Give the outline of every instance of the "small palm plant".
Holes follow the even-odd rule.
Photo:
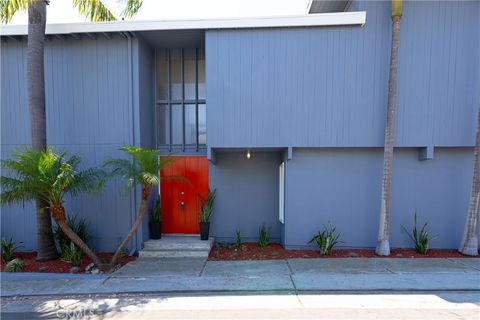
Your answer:
[[[142,223],[145,213],[146,206],[153,187],[160,183],[160,171],[175,161],[173,157],[160,157],[157,150],[146,149],[139,147],[128,146],[120,148],[120,150],[131,156],[131,160],[127,159],[112,159],[105,162],[104,168],[110,171],[106,177],[120,176],[127,188],[131,189],[138,185],[142,187],[142,196],[136,219],[133,225],[124,239],[119,245],[110,262],[112,268],[121,256],[126,246],[135,234]]]
[[[438,238],[438,236],[429,236],[427,228],[428,223],[426,221],[422,228],[418,232],[417,225],[417,214],[415,211],[414,216],[414,226],[411,233],[403,226],[402,227],[409,237],[414,243],[416,252],[425,255],[427,254],[429,247],[429,243],[430,241]]]
[[[66,212],[64,206],[65,197],[67,194],[73,196],[83,192],[93,192],[99,189],[102,173],[99,169],[90,169],[79,171],[80,157],[74,156],[67,159],[65,153],[56,153],[50,148],[45,151],[37,152],[30,148],[26,148],[24,152],[12,154],[12,160],[2,160],[1,165],[2,169],[6,169],[11,175],[1,177],[1,183],[2,191],[0,195],[0,203],[7,204],[30,202],[39,199],[46,202],[54,219],[65,235],[87,255],[101,269],[102,263],[89,247],[85,243],[71,228],[67,222]]]

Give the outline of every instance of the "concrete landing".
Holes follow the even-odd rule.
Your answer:
[[[150,277],[173,276],[200,276],[206,263],[206,258],[197,258],[185,257],[183,258],[160,258],[156,259],[152,258],[142,258],[127,264],[112,274],[111,277],[120,278],[141,278]]]
[[[207,258],[214,242],[214,238],[209,238],[209,240],[201,241],[199,235],[163,235],[161,239],[157,240],[149,240],[144,243],[144,249],[139,252],[139,258]]]

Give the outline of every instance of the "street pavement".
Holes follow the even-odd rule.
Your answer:
[[[242,294],[236,293],[216,294],[140,294],[69,297],[64,298],[52,297],[27,297],[2,301],[2,320],[24,319],[26,320],[43,319],[189,319],[334,319],[397,320],[401,319],[436,320],[455,319],[478,320],[480,316],[480,292],[428,292],[387,292],[351,293],[341,292],[297,294],[293,293],[268,293]]]

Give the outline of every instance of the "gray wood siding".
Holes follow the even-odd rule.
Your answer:
[[[122,155],[118,150],[120,146],[133,144],[132,93],[131,67],[127,40],[119,38],[114,39],[50,41],[46,42],[45,55],[45,70],[48,143],[58,150],[64,150],[71,154],[81,155],[84,167],[101,165],[105,159]],[[26,41],[18,42],[8,40],[1,43],[1,153],[2,160],[21,146],[30,144],[30,129],[26,91],[25,73]],[[76,214],[86,218],[89,224],[95,249],[99,251],[112,250],[129,229],[134,208],[132,198],[122,193],[117,181],[113,181],[106,186],[99,195],[84,195],[67,202],[67,208],[70,214]],[[16,241],[25,241],[25,249],[36,249],[35,213],[33,205],[27,204],[24,206],[2,206],[1,221],[2,238],[13,236]]]
[[[211,147],[378,147],[383,146],[390,46],[390,15],[389,2],[363,1],[358,3],[358,9],[367,11],[367,21],[365,27],[329,27],[244,30],[212,30],[206,32],[207,88],[207,144]],[[480,1],[448,2],[444,1],[430,2],[405,2],[400,38],[397,130],[396,146],[472,146],[474,142],[475,113],[480,103]]]

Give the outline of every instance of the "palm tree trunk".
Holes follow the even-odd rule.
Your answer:
[[[387,118],[385,132],[384,158],[382,187],[380,221],[377,245],[375,251],[377,255],[386,256],[390,255],[389,234],[390,210],[391,188],[391,183],[394,142],[394,132],[396,104],[397,70],[398,52],[400,28],[400,20],[401,16],[392,16],[392,37],[390,63],[388,91],[388,101]]]
[[[51,215],[48,209],[48,203],[41,200],[36,200],[37,218],[37,254],[36,261],[46,261],[58,258],[59,254],[56,248],[54,239],[52,229]]]
[[[465,226],[464,233],[459,249],[459,252],[466,255],[474,256],[478,255],[478,238],[477,236],[478,220],[480,220],[480,111],[479,109],[477,121],[477,128],[476,141],[474,154],[474,167],[468,213]]]
[[[44,50],[46,15],[46,0],[36,0],[28,3],[28,37],[27,60],[27,78],[28,98],[31,130],[32,146],[35,151],[46,150],[46,125],[45,102],[44,67]],[[37,260],[43,261],[52,259],[58,257],[58,253],[55,246],[52,230],[51,216],[49,211],[44,209],[49,206],[44,202],[40,200],[36,201],[37,214]]]
[[[71,229],[66,220],[65,210],[62,204],[55,204],[50,204],[50,209],[55,220],[61,229],[70,240],[82,250],[87,256],[91,258],[94,263],[99,269],[104,270],[104,265],[96,255],[90,249],[76,233]]]
[[[142,191],[142,198],[140,207],[134,224],[125,238],[119,246],[116,251],[110,262],[110,267],[113,268],[117,262],[121,255],[125,247],[134,235],[142,223],[145,212],[146,207],[150,192],[151,186],[149,185],[144,185]]]

